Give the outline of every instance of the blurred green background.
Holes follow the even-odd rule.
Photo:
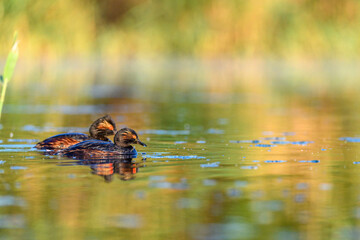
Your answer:
[[[0,55],[5,57],[11,44],[14,30],[18,30],[21,43],[21,56],[31,58],[37,56],[50,58],[101,56],[109,57],[190,56],[201,58],[237,57],[258,58],[268,57],[287,58],[356,58],[360,47],[360,16],[359,12],[360,2],[355,0],[299,0],[295,1],[279,0],[250,1],[238,0],[178,0],[174,1],[162,0],[153,1],[147,0],[81,0],[77,1],[65,0],[46,1],[42,0],[1,0],[0,5]]]

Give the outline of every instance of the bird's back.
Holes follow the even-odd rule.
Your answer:
[[[132,147],[126,148],[122,148],[116,145],[111,142],[102,141],[98,140],[88,140],[76,144],[68,148],[63,150],[60,155],[72,158],[83,159],[106,159],[108,158],[115,159],[119,157],[123,158],[125,154],[126,155],[131,155],[133,156],[137,154],[136,150]]]
[[[62,134],[59,134],[48,138],[36,144],[35,148],[42,149],[52,150],[59,149],[64,149],[81,142],[90,139],[90,136],[87,135],[82,133],[66,133]]]

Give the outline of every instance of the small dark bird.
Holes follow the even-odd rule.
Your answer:
[[[65,149],[71,146],[86,140],[100,140],[104,141],[111,142],[106,136],[113,135],[116,133],[116,127],[115,123],[109,115],[104,116],[98,119],[90,126],[89,131],[90,135],[82,133],[66,133],[53,136],[42,141],[36,144],[35,148],[39,149],[50,150],[58,150]]]
[[[116,133],[114,137],[114,144],[111,142],[98,141],[90,140],[84,141],[74,145],[62,151],[60,155],[72,158],[81,159],[115,159],[118,157],[122,158],[124,155],[133,156],[133,157],[137,155],[137,151],[131,144],[139,144],[146,147],[146,144],[140,141],[138,136],[136,132],[132,129],[128,128],[123,128]]]

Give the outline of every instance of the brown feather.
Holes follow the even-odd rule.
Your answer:
[[[104,129],[114,130],[114,128],[112,124],[111,125],[108,121],[104,121],[100,123],[97,127],[99,129],[101,129],[106,130]]]
[[[50,141],[45,142],[41,142],[36,145],[36,148],[46,148],[59,149],[63,149],[68,148],[68,147],[78,143],[81,142],[81,141],[73,139],[74,138],[68,137],[64,137],[62,138],[54,139]]]

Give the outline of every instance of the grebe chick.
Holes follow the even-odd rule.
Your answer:
[[[137,151],[131,144],[139,144],[146,147],[146,144],[140,141],[138,136],[136,132],[132,129],[128,128],[123,128],[117,132],[114,137],[114,144],[111,142],[96,141],[90,140],[84,141],[74,145],[62,151],[60,155],[72,158],[83,159],[112,159],[123,158],[125,155],[133,157],[137,155]]]
[[[95,140],[110,141],[106,136],[110,135],[114,135],[116,132],[116,127],[115,123],[109,115],[100,118],[93,122],[89,129],[89,135],[82,133],[66,133],[53,136],[46,139],[36,144],[35,148],[39,149],[50,150],[58,150],[65,149],[80,142],[87,140]]]

